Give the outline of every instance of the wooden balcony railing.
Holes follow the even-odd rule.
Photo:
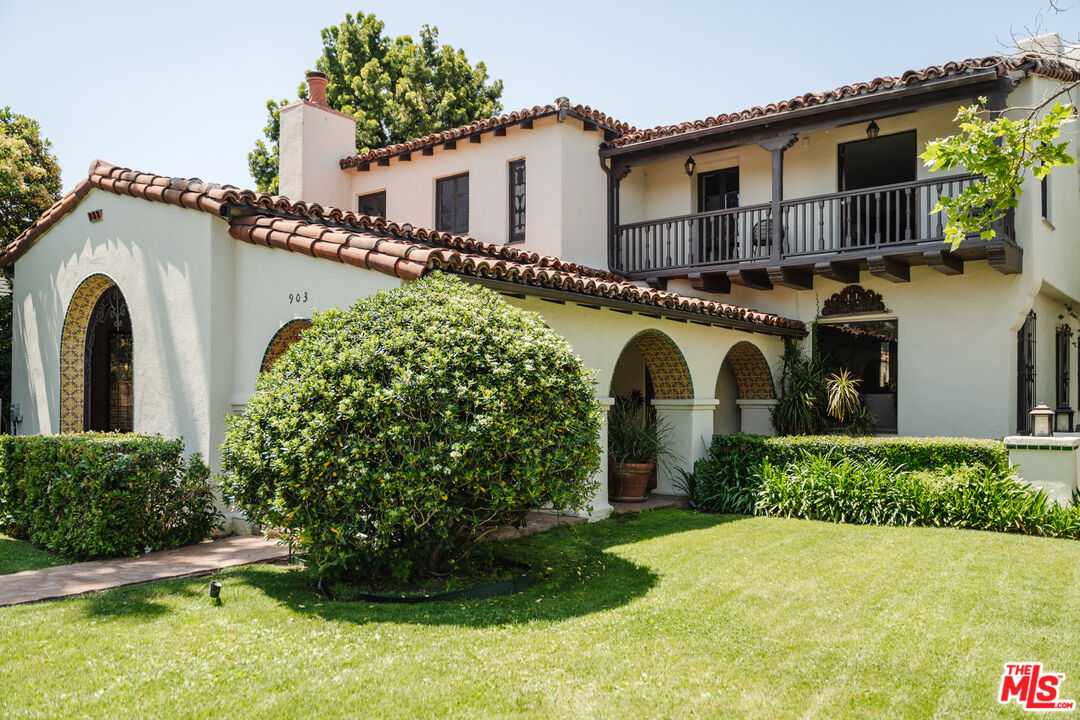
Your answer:
[[[616,226],[611,255],[613,269],[624,274],[641,276],[655,271],[671,275],[675,271],[756,261],[780,260],[804,256],[872,250],[912,243],[944,239],[945,219],[941,213],[930,214],[941,195],[955,196],[975,180],[975,175],[959,175],[783,201],[781,205],[782,228],[780,253],[774,254],[771,205],[764,204],[620,225]],[[1000,230],[1011,239],[1013,230],[1007,225]]]

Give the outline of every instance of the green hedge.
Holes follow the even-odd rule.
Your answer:
[[[1077,539],[1080,535],[1080,506],[1060,507],[1044,493],[1022,482],[1008,469],[966,465],[914,472],[892,468],[880,460],[866,462],[805,454],[801,460],[780,468],[766,462],[759,473],[760,484],[754,514],[862,524],[954,527]]]
[[[146,546],[154,550],[187,546],[209,537],[220,519],[209,480],[210,471],[198,454],[185,461],[183,440],[168,440],[158,436],[89,433],[63,436],[0,436],[0,526],[6,533],[74,559],[138,555]]]
[[[765,462],[781,469],[805,456],[828,456],[837,461],[847,458],[860,463],[880,462],[892,470],[921,471],[966,464],[977,464],[994,469],[1008,469],[1008,453],[1001,441],[965,438],[853,437],[836,435],[768,437],[737,433],[714,436],[708,456],[696,462],[693,474],[686,476],[686,489],[693,502],[704,511],[752,514],[760,481],[758,476]]]

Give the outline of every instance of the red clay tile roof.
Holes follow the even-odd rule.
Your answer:
[[[809,93],[765,106],[757,106],[731,114],[721,114],[701,120],[626,132],[608,143],[613,148],[759,118],[838,101],[857,96],[866,95],[916,84],[988,69],[996,69],[999,76],[1012,72],[1024,72],[1064,81],[1080,80],[1080,71],[1076,67],[1057,60],[1035,55],[1025,55],[1017,58],[994,56],[936,65],[919,70],[910,70],[897,77],[890,76],[844,86],[820,93]]]
[[[536,119],[557,114],[567,115],[596,123],[600,127],[620,134],[636,131],[634,127],[587,106],[571,104],[568,98],[560,97],[555,100],[554,104],[539,106],[485,119],[475,121],[467,125],[447,130],[369,151],[345,158],[340,161],[340,167],[344,169],[409,151],[413,151],[466,137],[497,128],[510,126],[523,120]]]
[[[411,281],[433,270],[530,286],[566,291],[587,297],[604,298],[660,309],[671,309],[702,315],[721,324],[769,333],[771,327],[789,334],[806,330],[802,322],[737,306],[634,285],[611,273],[511,247],[484,243],[470,237],[458,236],[312,204],[193,179],[174,178],[135,171],[96,160],[91,165],[89,175],[0,253],[0,268],[12,264],[28,250],[40,236],[78,204],[92,188],[208,212],[229,221],[229,234],[236,239],[366,268]]]

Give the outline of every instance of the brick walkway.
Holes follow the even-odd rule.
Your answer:
[[[180,549],[156,552],[136,557],[93,561],[0,575],[0,606],[12,605],[60,598],[125,586],[169,579],[207,574],[222,568],[260,562],[280,561],[288,557],[288,548],[262,536],[250,535],[226,538]]]

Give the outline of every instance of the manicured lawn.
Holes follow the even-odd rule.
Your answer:
[[[0,575],[66,564],[68,561],[61,557],[47,551],[14,539],[0,533]]]
[[[516,554],[540,563],[547,576],[536,588],[512,598],[422,606],[347,605],[322,602],[294,569],[260,566],[222,572],[223,604],[217,608],[205,597],[206,579],[181,580],[60,602],[0,609],[0,716],[7,718],[102,717],[353,717],[566,718],[717,717],[791,718],[1024,716],[1019,708],[996,703],[1003,662],[1035,660],[1065,675],[1063,699],[1080,699],[1080,543],[968,531],[847,526],[782,519],[698,516],[679,511],[656,511],[636,519],[552,532],[515,543]]]

